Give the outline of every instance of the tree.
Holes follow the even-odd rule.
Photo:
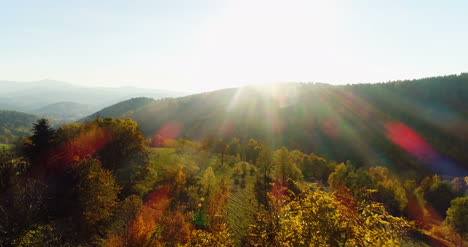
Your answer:
[[[257,142],[256,140],[252,139],[251,138],[248,142],[246,149],[246,161],[250,163],[255,164],[255,163],[260,152],[262,148],[262,145]]]
[[[286,198],[277,203],[275,197],[270,197],[271,210],[257,215],[255,224],[251,226],[249,235],[247,239],[247,246],[397,246],[408,231],[412,229],[413,224],[401,218],[391,216],[380,203],[369,201],[356,201],[348,190],[337,191],[332,193],[326,192],[318,188],[308,188],[292,200]]]
[[[23,179],[23,175],[29,170],[30,166],[29,162],[27,162],[23,157],[18,157],[13,153],[9,151],[5,150],[0,150],[0,194],[5,190],[10,187],[17,183],[19,180]]]
[[[450,202],[450,207],[447,211],[447,213],[446,222],[454,228],[463,236],[464,236],[465,240],[468,240],[468,197],[466,196],[464,197],[460,197],[455,199]]]
[[[128,194],[127,189],[131,187],[133,179],[141,173],[141,171],[149,161],[149,150],[146,145],[144,137],[135,121],[128,119],[123,120],[110,118],[100,118],[86,124],[87,125],[96,126],[103,135],[100,147],[94,157],[99,157],[103,167],[112,171],[118,184],[124,188],[124,193]]]
[[[238,138],[233,138],[231,141],[231,142],[228,147],[228,152],[226,152],[230,155],[236,156],[240,155],[241,151],[241,147],[240,142]]]
[[[104,169],[99,161],[99,160],[94,159],[83,160],[79,165],[80,173],[80,180],[77,186],[79,197],[79,203],[81,211],[81,219],[86,229],[98,231],[102,230],[100,226],[107,224],[111,218],[118,204],[118,195],[121,189],[116,183],[111,171]]]
[[[348,168],[344,163],[340,163],[342,164],[337,165],[334,171],[334,172],[331,173],[328,178],[328,184],[333,188],[338,188],[342,186],[346,185],[346,180],[348,176],[349,170],[348,172]]]
[[[60,235],[54,227],[50,225],[37,225],[27,230],[20,238],[15,241],[16,246],[21,247],[32,247],[55,246],[64,246]]]
[[[440,215],[445,216],[447,210],[450,206],[450,201],[457,197],[457,193],[453,190],[451,185],[449,182],[441,180],[438,176],[434,176],[432,185],[424,193],[424,198]]]
[[[265,206],[267,205],[267,192],[269,192],[271,188],[270,184],[271,182],[271,175],[274,165],[273,160],[274,152],[268,147],[264,147],[260,153],[257,159],[257,167],[258,167],[256,176],[255,185],[255,190],[257,201]]]
[[[135,195],[130,195],[121,202],[118,206],[113,217],[112,218],[112,222],[109,229],[111,236],[119,236],[124,239],[128,239],[129,235],[129,231],[131,224],[135,219],[143,206],[143,201],[139,196]]]
[[[47,194],[47,185],[37,179],[29,178],[23,178],[23,179],[14,184],[4,192],[0,194],[0,246],[10,246],[11,242],[33,226],[33,225],[43,221],[47,218],[47,206],[46,202]]]
[[[46,159],[54,144],[55,137],[56,131],[52,128],[51,128],[49,123],[47,119],[40,119],[34,124],[32,129],[33,135],[26,139],[24,143],[24,151],[26,156],[35,164],[44,163],[45,158]]]
[[[161,233],[161,244],[164,246],[173,247],[183,245],[187,243],[190,239],[192,225],[187,221],[182,213],[178,211],[173,212],[167,212],[162,218],[160,224],[162,228]]]
[[[191,234],[190,246],[197,247],[231,247],[235,246],[234,243],[232,234],[227,228],[226,224],[221,224],[218,230],[214,231],[197,230],[193,230]]]
[[[273,179],[277,182],[283,184],[287,184],[288,179],[295,181],[300,181],[304,178],[301,171],[291,159],[287,147],[282,147],[281,149],[277,150],[275,154],[273,159],[275,166],[273,173]]]
[[[306,180],[312,181],[317,180],[315,181],[320,181],[324,183],[326,183],[328,177],[333,170],[328,166],[327,161],[323,158],[311,153],[309,156],[304,159],[304,164],[302,168],[302,171]]]
[[[200,182],[202,187],[203,191],[208,197],[214,192],[216,184],[216,178],[214,173],[212,167],[208,167],[204,172],[202,178]]]

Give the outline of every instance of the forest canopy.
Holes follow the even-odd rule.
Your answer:
[[[152,148],[139,129],[137,123],[129,119],[99,118],[82,123],[71,123],[54,130],[45,119],[39,120],[32,129],[32,134],[14,149],[0,151],[0,246],[258,246],[425,246],[429,245],[450,246],[464,246],[468,236],[465,213],[467,209],[468,177],[457,177],[447,180],[435,174],[425,177],[398,176],[386,167],[376,166],[367,167],[356,165],[351,162],[339,163],[328,160],[313,153],[308,154],[284,147],[275,149],[260,140],[249,139],[246,143],[238,139],[205,138],[199,141],[158,137],[158,147]]]

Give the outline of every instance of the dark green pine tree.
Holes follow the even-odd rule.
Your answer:
[[[39,161],[48,155],[48,153],[54,144],[54,140],[56,132],[50,125],[48,120],[44,118],[41,118],[34,124],[32,129],[33,135],[28,138],[25,142],[25,155],[34,163],[40,163]]]

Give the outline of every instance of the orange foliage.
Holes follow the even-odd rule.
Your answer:
[[[49,168],[57,168],[60,166],[66,166],[78,162],[83,159],[89,158],[89,157],[97,152],[108,143],[110,142],[112,137],[110,134],[110,132],[102,128],[93,126],[92,128],[82,133],[59,146],[51,152],[49,163]]]
[[[146,202],[130,225],[127,236],[119,236],[111,235],[106,242],[106,246],[114,247],[115,246],[145,246],[152,243],[152,237],[155,233],[157,225],[161,219],[169,204],[169,186],[164,186],[154,190],[148,197]]]

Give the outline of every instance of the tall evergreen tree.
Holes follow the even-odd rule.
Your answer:
[[[45,160],[41,158],[47,157],[48,153],[53,146],[56,132],[50,125],[48,120],[44,118],[41,118],[34,124],[32,129],[33,135],[25,140],[25,155],[35,164],[40,163]]]

